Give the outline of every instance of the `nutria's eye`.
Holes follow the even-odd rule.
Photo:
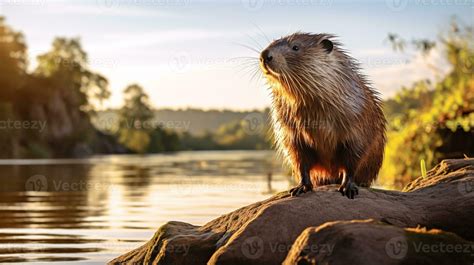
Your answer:
[[[296,45],[295,45],[291,48],[295,51],[298,51],[299,49],[300,48]]]

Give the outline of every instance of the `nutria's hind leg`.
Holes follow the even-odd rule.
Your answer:
[[[354,180],[355,170],[359,160],[355,147],[353,143],[342,143],[338,145],[337,152],[336,156],[342,168],[343,169],[339,172],[342,173],[342,181],[340,186],[338,190],[343,196],[347,196],[350,199],[354,199],[355,195],[358,195],[358,188]]]
[[[346,170],[342,171],[342,182],[338,190],[343,196],[347,196],[350,199],[354,199],[355,195],[358,195],[358,188],[353,179],[353,174],[348,174],[347,174]]]
[[[290,193],[292,197],[294,197],[307,192],[312,191],[313,187],[311,181],[309,173],[309,170],[305,169],[302,169],[300,174],[301,176],[300,182],[296,187],[292,188],[289,192]]]

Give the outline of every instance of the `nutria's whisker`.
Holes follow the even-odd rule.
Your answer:
[[[244,69],[249,68],[258,70],[258,63],[252,62],[243,62],[239,64],[239,68],[240,67]]]
[[[249,65],[241,65],[240,70],[237,70],[237,73],[240,73],[249,74],[255,71],[258,71],[258,65],[253,65],[247,64]]]
[[[272,42],[271,41],[265,33],[257,24],[253,23],[252,23],[260,32],[263,36],[268,42]]]
[[[256,43],[257,47],[259,50],[263,50],[263,46],[254,38],[247,33],[245,33],[246,36],[251,39],[254,43],[255,45]]]
[[[240,57],[235,57],[228,59],[228,62],[237,61],[241,61],[245,62],[249,61],[258,63],[259,62],[259,58],[257,57],[246,56],[242,56]]]
[[[258,53],[256,54],[260,54],[260,51],[248,45],[243,44],[234,42],[231,42],[235,45],[237,45],[248,49],[252,51]]]

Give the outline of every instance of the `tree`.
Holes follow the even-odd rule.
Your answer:
[[[124,91],[124,105],[120,111],[119,125],[118,134],[119,142],[123,144],[133,151],[140,153],[144,153],[147,149],[150,142],[150,134],[153,128],[151,123],[153,116],[153,112],[150,106],[148,96],[144,91],[142,87],[136,84],[131,84]]]
[[[83,50],[79,39],[56,38],[53,42],[51,50],[43,55],[38,56],[38,65],[35,71],[35,75],[52,79],[58,88],[64,90],[64,95],[70,95],[68,98],[71,107],[79,106],[83,112],[93,113],[94,107],[94,103],[100,103],[111,95],[108,89],[108,82],[106,78],[99,74],[91,71],[88,66],[88,60],[86,52]]]
[[[27,62],[27,48],[23,34],[14,30],[5,23],[5,18],[0,16],[0,91],[0,102],[11,101],[14,97],[14,93],[19,90],[24,82],[24,78],[26,74]]]
[[[146,153],[153,153],[178,151],[181,147],[181,143],[178,135],[176,132],[160,127],[156,127],[150,134],[150,142]]]
[[[14,120],[18,119],[15,109],[14,101],[18,92],[24,84],[26,74],[27,62],[27,47],[22,33],[14,30],[5,23],[5,18],[0,16],[0,120],[2,123],[2,127],[0,131],[0,157],[13,157],[18,150],[19,137],[18,132],[16,132],[4,124]]]
[[[380,175],[386,178],[381,180],[391,186],[400,187],[407,183],[415,176],[420,175],[420,164],[429,169],[443,159],[450,158],[461,158],[465,155],[474,156],[474,63],[473,28],[468,26],[464,27],[453,21],[451,30],[441,35],[439,40],[433,45],[414,45],[424,52],[426,47],[440,47],[451,66],[451,71],[439,81],[433,84],[425,81],[416,82],[412,87],[404,89],[397,94],[395,101],[390,101],[387,109],[396,111],[387,115],[390,124],[388,134],[388,142],[386,150],[386,158]],[[422,40],[414,43],[423,43]]]

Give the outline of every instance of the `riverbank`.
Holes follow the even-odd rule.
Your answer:
[[[430,171],[425,178],[421,177],[408,184],[403,192],[361,188],[356,200],[349,200],[335,191],[336,185],[319,187],[314,192],[295,198],[289,197],[287,192],[280,193],[266,200],[252,204],[222,216],[202,226],[196,226],[181,222],[170,222],[159,228],[152,239],[142,246],[113,260],[109,264],[133,263],[138,264],[255,264],[340,264],[396,264],[423,261],[427,264],[449,264],[454,256],[441,253],[417,251],[416,245],[447,244],[451,246],[466,246],[470,252],[457,253],[458,264],[462,264],[472,259],[474,232],[471,227],[474,222],[474,159],[461,159],[457,160],[445,160]],[[374,234],[380,239],[374,241]]]

